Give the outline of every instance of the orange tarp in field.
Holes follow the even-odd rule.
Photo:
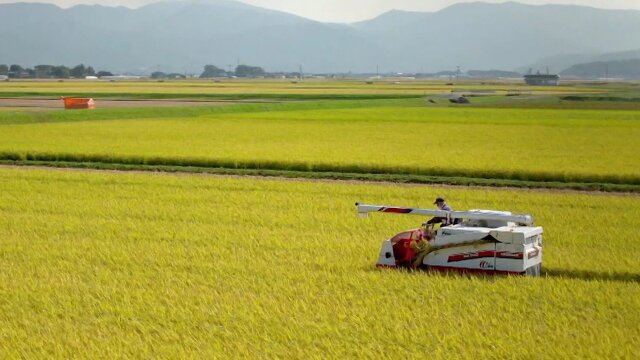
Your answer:
[[[96,107],[95,102],[92,98],[65,97],[62,97],[64,104],[65,109],[91,109]]]

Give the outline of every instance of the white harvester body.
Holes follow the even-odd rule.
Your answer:
[[[431,270],[473,272],[500,274],[515,274],[540,275],[542,259],[542,227],[533,227],[533,218],[529,215],[516,215],[509,212],[485,210],[451,211],[356,204],[360,215],[365,216],[371,212],[435,216],[445,218],[447,223],[457,223],[453,225],[439,227],[431,239],[420,239],[422,232],[413,230],[401,233],[383,242],[377,265],[387,267],[402,267],[423,268]],[[422,246],[414,247],[419,241],[423,242]]]

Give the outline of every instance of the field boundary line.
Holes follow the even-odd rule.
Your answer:
[[[237,171],[264,171],[335,174],[351,174],[355,176],[378,177],[393,177],[392,181],[425,181],[411,179],[446,179],[445,183],[457,179],[464,182],[472,181],[492,185],[535,186],[542,183],[546,187],[559,187],[592,190],[622,189],[640,188],[640,176],[633,175],[595,174],[582,174],[540,171],[516,171],[485,169],[445,168],[427,168],[412,166],[402,166],[349,163],[344,164],[318,163],[298,161],[231,159],[222,158],[143,156],[108,154],[97,154],[0,151],[0,160],[23,162],[68,163],[82,163],[139,166],[147,166],[189,168],[226,169]]]
[[[269,178],[294,181],[340,182],[347,183],[392,185],[399,186],[441,186],[483,188],[490,189],[543,191],[563,193],[571,193],[617,195],[640,196],[640,186],[611,184],[551,183],[496,179],[427,176],[419,175],[414,176],[390,174],[371,174],[291,171],[280,170],[216,168],[177,166],[117,164],[113,163],[69,162],[45,161],[24,161],[0,160],[0,168],[31,168],[47,170],[130,173],[147,174],[151,173],[156,174],[195,176],[210,176],[267,179]]]

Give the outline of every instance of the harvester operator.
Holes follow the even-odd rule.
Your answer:
[[[451,225],[457,223],[457,221],[454,221],[445,217],[434,217],[423,224],[424,225],[428,225],[441,224],[441,227]],[[434,202],[438,209],[446,211],[452,211],[452,210],[445,201],[445,199],[441,197],[437,197]]]

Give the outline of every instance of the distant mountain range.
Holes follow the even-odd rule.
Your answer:
[[[560,75],[565,78],[581,78],[585,79],[604,78],[615,78],[640,79],[640,58],[624,60],[616,60],[598,61],[574,65],[560,72]]]
[[[151,4],[137,9],[83,5],[66,9],[44,4],[22,3],[0,5],[0,64],[17,64],[29,66],[44,64],[72,66],[81,63],[117,72],[149,73],[158,70],[168,72],[200,72],[205,64],[213,64],[223,68],[241,63],[261,66],[270,71],[296,71],[301,66],[305,72],[369,72],[434,72],[444,70],[492,69],[511,70],[559,63],[557,72],[579,62],[596,61],[604,54],[640,53],[640,11],[622,10],[605,10],[586,7],[553,5],[531,6],[511,2],[502,4],[470,3],[454,5],[434,13],[391,11],[371,20],[350,24],[321,23],[290,14],[226,0],[184,0]]]
[[[537,62],[521,68],[517,70],[524,73],[528,71],[528,69],[544,71],[548,67],[550,72],[555,73],[559,73],[575,65],[596,62],[619,61],[638,59],[640,59],[640,49],[636,50],[607,53],[575,54],[565,54],[542,59],[538,60]]]

